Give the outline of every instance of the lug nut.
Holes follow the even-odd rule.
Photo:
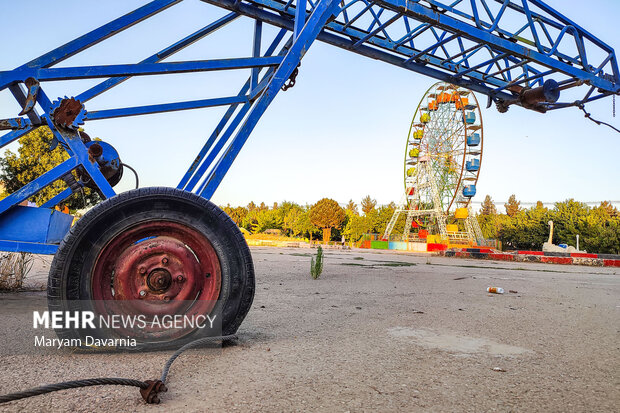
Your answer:
[[[170,301],[170,297],[168,296],[164,296],[163,300],[166,302],[169,302]]]
[[[182,276],[184,275],[181,275],[181,274],[176,277],[176,278],[178,282],[182,282],[186,279]]]
[[[146,268],[143,266],[139,268],[140,275],[141,274],[145,274],[146,272]]]
[[[142,297],[146,296],[146,292],[145,290],[141,290],[139,293],[140,297]]]
[[[168,263],[169,259],[168,261],[168,258],[164,257],[163,259],[162,257],[162,264],[164,264],[164,265]]]

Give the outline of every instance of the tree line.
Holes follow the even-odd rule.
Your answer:
[[[257,205],[251,201],[246,207],[240,206],[234,208],[229,205],[221,207],[238,225],[252,233],[261,233],[268,229],[281,230],[284,235],[294,237],[301,237],[311,239],[323,239],[323,241],[339,241],[343,239],[349,242],[354,242],[360,239],[364,234],[384,231],[396,208],[394,203],[377,207],[377,202],[368,195],[360,202],[361,214],[358,210],[358,205],[351,199],[345,207],[340,206],[337,201],[325,197],[312,205],[302,205],[288,201],[280,203],[274,203],[271,208],[263,203]]]
[[[552,209],[546,208],[541,201],[531,208],[523,208],[513,194],[504,206],[505,213],[499,213],[491,197],[487,195],[476,217],[480,225],[485,238],[500,240],[505,250],[541,250],[549,235],[548,221],[554,221],[553,243],[558,244],[564,243],[575,246],[576,235],[580,235],[580,248],[591,252],[608,253],[620,253],[620,212],[607,201],[594,208],[572,199],[555,203]],[[241,227],[253,233],[260,233],[268,229],[282,230],[283,235],[313,239],[321,238],[325,241],[339,241],[343,238],[349,242],[357,242],[364,234],[373,233],[383,234],[397,206],[393,203],[377,206],[377,201],[368,196],[362,199],[359,212],[358,205],[352,200],[343,208],[334,200],[325,198],[312,205],[302,206],[293,202],[286,201],[269,207],[262,203],[258,206],[252,202],[246,207],[223,207],[224,211]],[[404,217],[403,215],[393,230],[395,234],[402,233]]]
[[[576,236],[579,235],[580,249],[590,252],[620,254],[620,212],[610,203],[604,200],[599,206],[591,207],[584,203],[569,199],[565,201],[555,203],[553,209],[546,208],[541,201],[531,208],[522,208],[515,195],[511,195],[504,207],[506,213],[499,213],[491,197],[487,194],[477,217],[485,238],[497,239],[501,241],[504,249],[541,250],[543,243],[547,241],[549,236],[549,220],[554,222],[553,243],[557,245],[563,243],[576,246]]]

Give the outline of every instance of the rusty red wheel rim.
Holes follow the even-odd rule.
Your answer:
[[[214,310],[221,288],[221,268],[219,259],[210,241],[201,233],[185,224],[166,220],[155,220],[141,223],[114,236],[99,253],[94,264],[91,288],[96,310],[100,315],[107,316],[117,315],[129,317],[142,322],[133,326],[120,325],[115,328],[116,334],[132,338],[154,340],[174,340],[189,334],[199,328],[190,321],[202,320]],[[160,322],[166,320],[171,321],[173,316],[183,320],[176,328],[168,328]]]

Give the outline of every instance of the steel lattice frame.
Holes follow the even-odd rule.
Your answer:
[[[0,201],[0,219],[13,207],[77,168],[85,170],[104,197],[114,196],[115,192],[92,160],[74,128],[60,128],[50,113],[65,100],[45,94],[47,82],[99,78],[102,82],[74,97],[84,106],[71,126],[95,120],[225,105],[228,109],[179,183],[178,188],[195,192],[206,198],[212,196],[264,112],[299,65],[305,53],[316,39],[353,52],[485,94],[503,111],[513,104],[541,111],[582,104],[620,92],[620,79],[617,60],[613,49],[569,19],[538,0],[455,0],[450,2],[431,0],[202,0],[215,6],[230,10],[228,15],[206,23],[203,28],[173,43],[168,47],[135,63],[104,65],[54,67],[75,55],[181,2],[177,0],[155,0],[15,69],[0,72],[0,91],[8,89],[22,108],[19,115],[0,120],[0,129],[11,130],[0,138],[0,148],[42,125],[50,126],[56,139],[69,154],[69,159]],[[237,94],[214,98],[100,110],[86,109],[87,102],[132,77],[220,70],[248,70],[248,78]],[[253,53],[248,57],[210,60],[170,61],[172,55],[241,18],[254,19],[254,32],[249,41]],[[19,242],[9,239],[0,240],[1,250],[54,253],[58,246],[38,241]],[[261,46],[264,38],[263,23],[280,29],[265,51]],[[565,102],[557,102],[559,90],[570,89],[583,90],[581,97]],[[73,194],[75,188],[66,190],[41,207],[51,208]],[[32,224],[24,219],[24,228]]]

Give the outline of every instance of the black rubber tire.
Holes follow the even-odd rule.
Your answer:
[[[214,311],[221,315],[222,335],[235,334],[252,305],[255,288],[254,268],[251,255],[245,239],[234,221],[213,203],[192,193],[172,188],[154,187],[132,190],[107,199],[90,210],[75,224],[64,238],[53,260],[49,274],[47,292],[49,311],[73,311],[70,302],[91,300],[90,281],[93,259],[88,257],[96,256],[106,243],[125,228],[153,219],[169,218],[180,221],[203,234],[211,243],[220,260],[221,270],[221,287],[218,302]],[[59,338],[74,338],[83,339],[84,332],[72,329],[56,329]],[[181,341],[185,342],[201,337],[203,332],[197,331]]]

